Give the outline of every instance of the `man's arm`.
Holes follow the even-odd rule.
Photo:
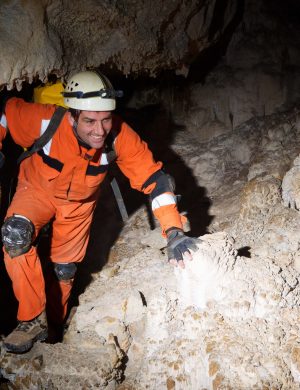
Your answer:
[[[120,132],[117,137],[115,146],[117,155],[117,163],[123,173],[129,178],[131,187],[145,193],[150,197],[152,209],[161,226],[163,236],[167,238],[168,246],[168,255],[169,261],[173,264],[184,268],[184,258],[191,258],[190,250],[196,250],[195,239],[185,236],[183,229],[183,223],[186,218],[181,216],[177,208],[176,197],[174,193],[175,187],[173,179],[168,175],[162,171],[162,163],[154,161],[153,156],[147,145],[127,124],[123,123]]]
[[[170,177],[162,171],[162,163],[155,161],[152,154],[147,145],[127,124],[123,122],[115,142],[115,149],[117,156],[116,162],[123,173],[129,180],[131,187],[150,196],[152,208],[155,216],[159,221],[161,225],[163,234],[165,237],[165,230],[173,226],[182,228],[182,224],[181,217],[177,209],[176,198],[173,192],[174,190]]]
[[[7,134],[7,126],[6,119],[5,115],[1,113],[0,116],[0,170],[3,166],[5,161],[5,157],[1,150],[3,146],[2,143]]]
[[[184,262],[185,259],[192,260],[191,250],[196,251],[198,250],[197,244],[202,241],[192,237],[187,237],[184,233],[182,224],[185,222],[185,217],[180,215],[177,209],[175,192],[175,183],[173,178],[161,170],[159,170],[152,175],[143,185],[142,189],[150,186],[154,186],[149,194],[151,202],[152,208],[154,214],[161,224],[163,235],[166,236],[168,245],[168,261],[175,266],[179,265],[179,267],[183,268],[185,267]]]
[[[45,105],[33,103],[29,103],[20,98],[13,97],[6,101],[4,109],[1,116],[0,125],[0,148],[2,148],[2,142],[8,131],[9,131],[15,143],[25,148],[31,146],[35,140],[39,138],[41,134],[42,124],[43,120],[49,121],[56,107],[49,105]]]
[[[174,193],[175,189],[175,184],[174,180],[171,176],[167,174],[161,169],[159,169],[150,176],[143,185],[141,189],[143,192],[149,195],[151,205],[153,213],[160,223],[162,230],[162,234],[166,237],[166,231],[172,227],[176,227],[182,229],[185,221],[185,217],[181,216],[178,211],[176,197]]]

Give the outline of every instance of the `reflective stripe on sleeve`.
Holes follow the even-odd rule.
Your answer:
[[[1,116],[0,125],[6,129],[7,129],[7,120],[5,114],[2,114]]]
[[[50,120],[42,120],[41,122],[41,126],[40,135],[44,135],[43,134],[46,130],[50,122]],[[49,156],[50,152],[50,150],[52,142],[52,137],[51,139],[43,148],[43,152],[44,150],[45,155]]]
[[[154,198],[152,202],[152,209],[153,211],[158,208],[162,206],[164,206],[172,204],[176,204],[176,200],[175,196],[171,194],[165,193]]]

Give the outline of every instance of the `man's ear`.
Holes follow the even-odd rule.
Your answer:
[[[69,111],[68,113],[67,111],[67,117],[69,122],[72,127],[73,127],[75,120]]]

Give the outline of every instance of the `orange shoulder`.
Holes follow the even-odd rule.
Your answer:
[[[42,122],[50,120],[55,110],[55,105],[47,105],[36,103],[29,103],[19,98],[11,98],[6,102],[5,113],[7,122],[7,126],[15,142],[24,147],[29,147],[41,134]]]

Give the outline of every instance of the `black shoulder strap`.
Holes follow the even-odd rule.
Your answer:
[[[105,152],[107,155],[108,162],[110,163],[115,160],[116,160],[117,156],[114,143],[116,138],[117,134],[112,130],[108,135],[105,141]]]
[[[122,119],[116,115],[114,115],[113,118],[113,125],[112,130],[111,130],[106,138],[105,143],[105,152],[107,156],[109,163],[117,159],[117,155],[115,147],[115,141],[121,129]]]
[[[30,149],[23,152],[19,157],[16,164],[20,164],[24,159],[29,157],[35,153],[36,152],[42,149],[51,139],[52,138],[61,122],[64,115],[67,110],[67,109],[60,106],[58,106],[50,120],[49,124],[46,129],[44,133],[38,138],[30,148]]]

